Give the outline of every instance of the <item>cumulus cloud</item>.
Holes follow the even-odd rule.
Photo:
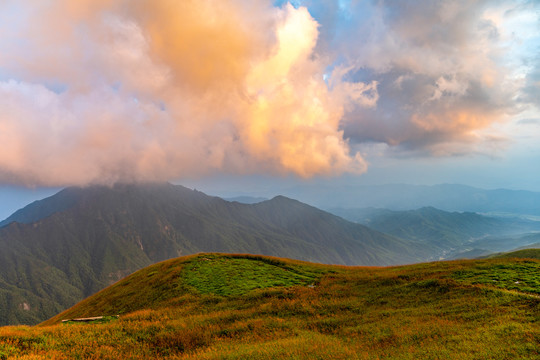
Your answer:
[[[335,61],[348,63],[353,69],[348,76],[354,81],[378,81],[378,106],[354,109],[346,114],[343,124],[344,134],[353,145],[371,142],[388,144],[391,151],[402,155],[408,152],[411,156],[424,155],[459,155],[477,151],[481,142],[491,149],[493,144],[490,129],[494,124],[505,121],[533,102],[536,84],[534,72],[529,69],[524,70],[514,61],[527,58],[516,53],[526,35],[518,32],[519,24],[510,24],[512,17],[522,18],[524,13],[538,26],[538,12],[531,11],[536,5],[502,1],[496,3],[488,1],[437,1],[421,2],[399,1],[376,1],[370,2],[350,1],[346,10],[335,8],[333,17],[350,18],[345,22],[333,21],[334,27],[320,37],[328,42],[323,47],[332,49],[338,56]],[[523,88],[523,71],[528,72],[526,84]],[[350,35],[336,38],[335,34],[346,34]],[[517,97],[525,91],[520,102]],[[326,6],[325,11],[333,11]],[[530,62],[538,64],[530,58]]]
[[[0,183],[23,183],[29,185],[60,185],[102,182],[167,180],[215,173],[256,174],[295,174],[302,177],[367,171],[367,160],[353,150],[367,144],[401,156],[451,156],[485,151],[490,154],[509,143],[493,128],[538,103],[537,35],[538,5],[533,2],[493,1],[330,1],[308,0],[287,1],[209,0],[79,0],[25,1],[5,0],[0,5]]]
[[[1,3],[2,20],[17,18],[19,22],[1,22],[0,89],[0,140],[4,149],[0,153],[0,182],[46,185],[82,184],[100,182],[165,180],[217,172],[282,174],[293,173],[303,177],[348,171],[363,172],[367,166],[361,156],[351,152],[339,124],[345,109],[354,103],[370,107],[375,102],[369,94],[376,90],[376,85],[336,79],[332,89],[323,80],[326,63],[315,51],[320,27],[305,8],[287,5],[277,8],[266,2],[251,2],[239,0],[175,1],[169,0],[147,1],[76,1],[60,0],[41,2],[8,0]]]
[[[523,95],[521,100],[526,103],[531,103],[535,104],[540,109],[540,64],[537,60],[530,72],[528,72],[525,82],[525,85],[523,91]],[[536,54],[535,59],[537,59],[540,55],[540,51]],[[539,26],[539,33],[540,31],[540,24]]]

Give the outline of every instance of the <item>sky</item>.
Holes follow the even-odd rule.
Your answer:
[[[33,198],[43,197],[65,186],[127,182],[169,181],[214,192],[239,193],[304,184],[459,183],[484,188],[507,188],[540,191],[540,1],[502,1],[306,0],[284,1],[257,0],[0,0],[0,219]]]

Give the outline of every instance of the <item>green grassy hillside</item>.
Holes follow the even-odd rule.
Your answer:
[[[540,260],[540,248],[527,248],[529,249],[524,249],[508,252],[502,253],[492,254],[486,257],[487,258],[525,258],[536,259]]]
[[[329,266],[277,258],[243,255],[199,254],[158,263],[139,271],[36,327],[0,327],[0,358],[149,359],[382,359],[537,359],[540,355],[540,261],[529,259],[496,259],[443,262],[384,268]],[[62,319],[102,315],[121,315],[92,323],[61,323]]]

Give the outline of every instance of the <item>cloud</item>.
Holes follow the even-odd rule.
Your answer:
[[[23,19],[22,23],[0,25],[0,31],[5,37],[1,44],[0,69],[0,139],[4,147],[0,155],[0,182],[32,185],[60,185],[104,182],[165,180],[217,172],[282,174],[293,173],[303,177],[365,171],[366,164],[360,155],[352,153],[340,127],[340,120],[351,103],[372,107],[376,84],[334,79],[335,87],[329,88],[323,78],[327,63],[315,52],[320,26],[303,7],[272,7],[270,3],[235,0],[205,1],[77,1],[58,0],[49,2],[2,2],[0,12]]]
[[[538,86],[537,37],[538,5],[533,2],[491,1],[337,1],[299,0],[291,5],[286,1],[210,0],[79,0],[25,1],[5,0],[0,3],[0,151],[0,183],[53,186],[101,182],[169,180],[217,173],[313,176],[367,171],[367,161],[355,150],[372,143],[392,156],[451,156],[485,152],[490,156],[510,143],[495,128],[524,112],[536,118]]]
[[[335,63],[349,63],[349,80],[363,82],[374,81],[378,83],[378,98],[376,107],[357,108],[346,113],[343,123],[344,135],[353,144],[372,142],[389,144],[391,153],[432,156],[450,156],[476,152],[482,143],[490,153],[492,148],[491,126],[505,121],[534,102],[536,80],[533,71],[527,70],[527,88],[523,87],[521,69],[523,64],[516,65],[516,50],[524,51],[522,41],[526,34],[519,35],[519,24],[511,24],[511,18],[531,11],[530,7],[515,2],[465,1],[435,1],[429,2],[387,1],[367,2],[351,1],[345,15],[342,9],[334,9],[334,14],[326,17],[340,18],[348,21],[332,21],[334,28],[324,30],[320,38],[328,42],[320,47],[331,49],[336,54]],[[335,34],[350,34],[336,38]],[[517,99],[523,90],[526,94]],[[326,6],[325,11],[333,11]]]
[[[540,125],[540,119],[538,118],[524,118],[526,119],[521,119],[517,121],[517,124],[520,125]]]
[[[525,81],[525,85],[523,89],[521,101],[525,103],[530,103],[534,104],[538,108],[540,108],[540,63],[538,63],[538,56],[540,56],[540,50],[535,54],[534,59],[528,59],[533,65],[532,69],[527,74]]]

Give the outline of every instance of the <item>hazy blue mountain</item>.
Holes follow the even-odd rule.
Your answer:
[[[527,191],[502,189],[494,190],[485,190],[467,186],[447,184],[430,186],[425,186],[394,184],[384,185],[338,186],[328,187],[315,185],[290,188],[282,193],[289,196],[294,194],[295,198],[323,209],[338,208],[366,208],[371,207],[395,210],[410,210],[429,206],[448,211],[464,211],[485,213],[495,212],[519,214],[540,215],[540,193]]]
[[[502,218],[486,216],[470,212],[449,212],[429,207],[425,207],[416,210],[400,211],[370,208],[362,209],[332,209],[331,212],[348,220],[366,225],[370,227],[403,239],[418,241],[439,248],[439,255],[444,258],[467,257],[472,258],[492,252],[499,251],[505,251],[536,242],[540,239],[540,233],[529,233],[535,231],[540,231],[540,222],[513,217]]]
[[[492,252],[504,252],[529,248],[538,248],[540,241],[540,232],[533,233],[520,234],[508,235],[496,235],[478,239],[471,243],[471,246],[474,246],[478,248],[486,249]]]
[[[59,192],[55,195],[42,200],[35,201],[21,209],[20,209],[4,220],[0,222],[0,227],[4,226],[12,222],[29,223],[42,219],[57,212],[59,212],[74,206],[78,197],[78,193],[76,188],[69,188]]]
[[[0,185],[0,222],[12,214],[16,210],[38,199],[42,199],[49,196],[53,195],[62,189],[48,188],[41,188],[29,189],[16,186]]]
[[[540,247],[536,246],[538,247],[532,248],[526,248],[507,252],[492,254],[491,255],[482,257],[483,258],[491,258],[489,259],[498,258],[517,258],[532,259],[536,259],[540,260]]]
[[[466,259],[473,259],[485,257],[490,255],[494,253],[493,252],[488,250],[482,249],[473,248],[469,250],[453,252],[452,254],[447,255],[447,259],[449,260]]]
[[[43,320],[136,270],[161,260],[199,252],[216,252],[264,254],[327,263],[357,265],[385,265],[418,262],[429,258],[431,254],[429,248],[418,243],[403,240],[348,221],[297,201],[281,196],[253,205],[230,202],[179,186],[168,184],[147,184],[143,185],[120,185],[109,187],[68,188],[51,197],[30,205],[10,217],[9,223],[0,228],[0,324],[33,323]]]

